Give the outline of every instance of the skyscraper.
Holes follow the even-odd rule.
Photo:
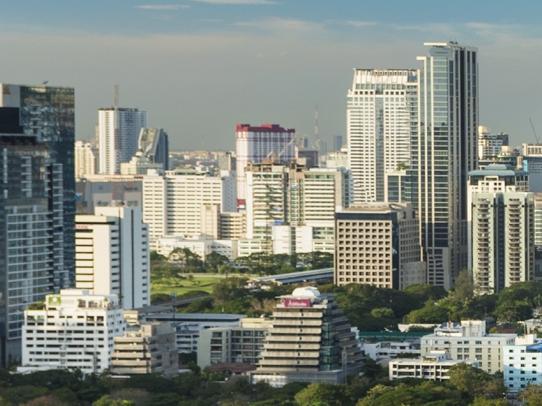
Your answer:
[[[245,168],[250,163],[260,163],[267,159],[273,160],[278,163],[287,163],[297,158],[295,142],[295,129],[286,129],[277,124],[263,124],[256,127],[249,124],[238,124],[236,127],[236,161],[237,193],[238,205],[244,206],[246,197],[246,185]]]
[[[146,127],[146,112],[138,110],[137,108],[124,108],[116,107],[100,108],[98,111],[98,133],[99,155],[99,172],[103,174],[116,174],[120,173],[120,164],[129,161],[138,149],[138,139],[141,129]]]
[[[96,174],[97,158],[97,152],[92,144],[84,141],[79,140],[75,142],[75,175],[76,179],[84,178],[89,175],[93,175]]]
[[[168,134],[163,129],[153,128],[142,128],[139,135],[138,144],[138,148],[149,161],[156,164],[161,164],[164,170],[169,170],[169,143]]]
[[[416,103],[417,75],[415,70],[399,69],[355,69],[352,86],[347,95],[347,137],[349,166],[352,172],[354,202],[385,201],[385,192],[386,176],[392,172],[406,169],[410,164],[410,142],[412,132],[416,130]]]
[[[37,141],[37,136],[22,134],[23,128],[18,126],[19,110],[15,108],[0,108],[0,292],[0,365],[4,367],[20,358],[21,350],[21,327],[23,320],[23,312],[27,305],[40,300],[54,288],[53,278],[56,267],[63,269],[62,252],[56,251],[63,248],[61,239],[59,248],[56,246],[58,234],[53,231],[63,227],[62,208],[62,165],[53,163],[46,145]]]
[[[448,289],[452,287],[455,276],[467,266],[467,173],[476,168],[477,158],[478,101],[478,67],[477,52],[475,48],[463,46],[453,42],[425,43],[429,49],[428,56],[417,57],[422,64],[419,75],[418,107],[419,111],[418,131],[414,132],[411,147],[411,162],[410,173],[412,181],[412,204],[418,213],[427,267],[428,283]]]
[[[43,85],[31,86],[4,84],[0,84],[1,91],[0,98],[0,107],[17,108],[19,120],[23,135],[36,137],[36,142],[45,145],[49,155],[50,169],[61,175],[53,191],[49,196],[49,203],[55,217],[54,237],[55,255],[55,266],[53,280],[55,289],[71,286],[74,279],[74,231],[75,197],[74,154],[75,126],[74,112],[75,106],[74,89],[67,87],[52,87]]]

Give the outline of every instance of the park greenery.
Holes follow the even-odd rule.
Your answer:
[[[492,376],[478,369],[462,364],[452,368],[448,382],[436,382],[408,379],[390,382],[387,378],[386,370],[370,360],[366,360],[361,376],[352,377],[347,384],[341,385],[293,383],[277,389],[262,383],[250,384],[246,377],[221,375],[200,370],[194,366],[192,370],[169,379],[154,374],[135,376],[124,379],[112,378],[105,375],[83,375],[78,371],[54,370],[23,375],[10,373],[6,370],[0,370],[0,405],[52,406],[79,405],[107,406],[174,405],[267,406],[277,405],[292,406],[376,406],[401,405],[462,406],[466,405],[483,406],[503,406],[508,404],[504,399],[504,389],[501,376]],[[529,406],[538,405],[542,390],[538,387],[529,387],[519,396]]]
[[[533,317],[533,311],[542,306],[542,282],[519,283],[494,295],[474,296],[472,286],[463,275],[459,275],[455,289],[447,292],[441,288],[428,285],[412,285],[403,290],[379,288],[367,285],[352,284],[340,287],[329,284],[318,285],[321,292],[333,294],[339,306],[345,313],[352,325],[364,331],[396,330],[399,323],[411,323],[415,324],[436,323],[466,319],[482,319],[493,320],[495,325],[515,329],[519,328],[517,322]],[[209,295],[203,295],[188,305],[178,309],[184,312],[223,312],[243,314],[254,317],[271,314],[277,297],[291,292],[294,286],[271,286],[266,289],[255,289],[248,286],[246,277],[240,276],[219,278],[207,291]],[[192,294],[205,292],[196,288]]]

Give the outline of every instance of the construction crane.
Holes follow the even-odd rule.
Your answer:
[[[529,117],[529,120],[532,131],[538,145],[540,142],[539,137],[538,137],[531,117]]]

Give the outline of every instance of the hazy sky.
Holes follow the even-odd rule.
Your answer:
[[[416,56],[426,53],[422,42],[456,40],[479,48],[481,93],[480,106],[481,123],[497,131],[509,132],[514,143],[534,140],[529,124],[531,116],[542,138],[542,2],[517,0],[513,1],[457,0],[450,1],[294,0],[180,0],[176,1],[88,0],[0,0],[0,82],[32,84],[48,80],[51,85],[75,86],[76,92],[77,138],[93,138],[98,107],[112,104],[113,84],[119,84],[121,105],[148,110],[149,125],[166,128],[175,149],[220,149],[233,148],[235,122],[275,122],[309,135],[313,134],[314,107],[319,107],[320,131],[323,138],[345,133],[345,94],[352,81],[352,67],[417,67]]]

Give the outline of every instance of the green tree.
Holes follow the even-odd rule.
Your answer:
[[[462,392],[464,397],[471,400],[476,397],[481,397],[491,399],[501,399],[505,392],[504,383],[503,385],[502,377],[495,377],[477,368],[475,368],[466,364],[457,364],[450,369],[449,374],[450,378],[449,383],[457,389]]]
[[[368,391],[366,396],[357,403],[357,406],[376,406],[407,405],[411,406],[420,405],[445,406],[463,406],[464,402],[459,391],[450,388],[442,384],[429,381],[425,381],[420,383],[401,383],[396,386],[377,385]]]
[[[522,391],[520,393],[518,397],[523,402],[525,406],[542,406],[542,385],[530,385]]]
[[[299,391],[295,396],[296,403],[300,406],[339,406],[346,405],[352,402],[347,393],[347,387],[343,385],[319,384],[314,383]]]
[[[405,318],[406,323],[440,323],[448,319],[448,310],[432,300],[428,300],[422,308],[411,311]]]
[[[93,402],[92,406],[134,406],[133,402],[129,400],[118,399],[114,399],[109,395],[105,395],[94,402]]]

